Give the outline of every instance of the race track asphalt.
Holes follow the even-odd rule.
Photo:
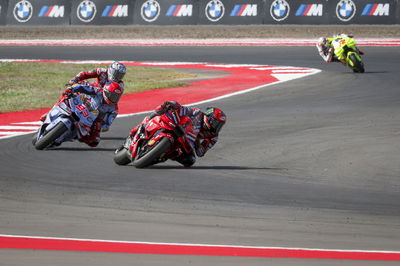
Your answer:
[[[192,168],[186,169],[173,162],[157,165],[149,169],[138,170],[131,166],[116,166],[112,159],[114,150],[143,115],[120,118],[115,121],[110,132],[106,133],[99,147],[92,149],[77,143],[68,143],[55,150],[36,151],[30,143],[31,135],[0,140],[0,234],[176,243],[189,243],[360,250],[400,250],[400,47],[363,47],[366,74],[354,74],[342,65],[323,63],[313,47],[2,47],[0,49],[0,58],[169,61],[262,64],[319,68],[324,70],[319,74],[214,102],[228,114],[228,122],[221,132],[219,143]],[[151,255],[20,250],[0,250],[0,265],[255,265],[398,265],[398,262],[353,261]]]

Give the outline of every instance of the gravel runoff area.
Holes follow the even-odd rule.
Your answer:
[[[181,26],[177,25],[169,26],[142,25],[102,26],[19,26],[0,26],[0,39],[70,39],[93,38],[123,39],[136,38],[148,39],[167,38],[198,38],[202,39],[209,38],[316,38],[322,36],[330,36],[335,34],[344,32],[354,34],[356,38],[400,38],[400,25],[232,25],[193,25]]]

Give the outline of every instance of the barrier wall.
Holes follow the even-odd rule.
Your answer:
[[[26,25],[52,25],[56,24],[61,25],[66,25],[70,24],[71,1],[61,0],[31,0],[27,1],[15,0],[9,0],[8,3],[7,20],[7,24],[13,25],[17,25],[21,24]]]
[[[369,0],[354,0],[349,3],[345,0],[341,0],[338,4],[330,3],[330,13],[335,15],[328,21],[333,24],[340,23],[369,24],[396,24],[396,16],[398,17],[398,8],[399,1],[395,0],[377,0],[373,1]],[[400,23],[400,20],[397,20],[397,23]]]
[[[4,25],[6,22],[7,10],[8,4],[8,0],[0,0],[0,25]]]
[[[106,25],[114,24],[125,25],[133,24],[178,25],[216,24],[244,25],[249,24],[400,24],[400,0],[71,0],[0,0],[0,24],[19,25]]]
[[[88,24],[103,25],[109,25],[118,24],[120,25],[133,24],[133,7],[132,1],[128,0],[111,1],[103,0],[92,0],[90,1],[74,0],[72,6],[70,21],[72,25],[84,25]]]
[[[192,25],[197,24],[199,13],[198,5],[200,1],[186,0],[164,0],[156,1],[140,0],[136,0],[134,8],[134,24],[144,24],[167,25]]]
[[[265,1],[261,0],[246,0],[248,1],[233,0],[229,1],[229,0],[222,1],[218,0],[200,0],[199,3],[200,12],[199,19],[199,24],[262,24],[265,13]]]

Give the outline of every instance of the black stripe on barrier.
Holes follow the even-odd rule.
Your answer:
[[[400,13],[399,0],[75,0],[71,1],[65,0],[0,0],[0,24],[19,25],[120,25],[140,24],[171,25],[222,24],[238,25],[253,24],[400,24]]]

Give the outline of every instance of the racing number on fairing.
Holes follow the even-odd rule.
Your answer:
[[[80,104],[76,106],[76,110],[77,108],[81,113],[84,118],[88,117],[89,115],[89,113],[85,105]]]

